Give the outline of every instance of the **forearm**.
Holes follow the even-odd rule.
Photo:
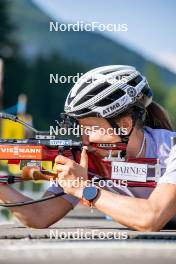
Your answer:
[[[124,196],[125,195],[115,194],[101,189],[100,193],[99,198],[95,199],[94,206],[101,211],[110,216],[115,220],[123,225],[133,229],[143,231],[147,231],[152,229],[152,221],[154,215],[152,209],[148,201],[149,200],[132,197]]]
[[[36,228],[46,228],[56,222],[63,218],[72,208],[72,206],[69,202],[64,199],[60,197],[57,197],[57,198],[43,202],[41,202],[29,205],[17,207],[9,208],[18,219],[26,226]],[[2,202],[14,202],[12,203],[19,202],[32,201],[34,200],[22,194],[15,189],[10,186],[6,185],[3,186],[0,186],[0,200],[2,200]],[[44,196],[47,196],[52,194],[53,193],[46,192]]]
[[[98,196],[95,200],[93,204],[95,208],[96,208],[107,215],[110,216],[116,221],[123,225],[128,226],[128,227],[136,230],[147,231],[152,229],[153,213],[151,206],[149,201],[145,199],[141,199],[132,197],[128,197],[123,195],[112,193],[111,192],[100,189],[99,195]],[[79,188],[81,189],[76,191],[76,196],[81,199],[82,193],[82,188]]]
[[[37,210],[38,205],[36,203],[35,205],[31,205],[25,206],[15,207],[9,208],[18,219],[26,226],[32,226],[33,221],[35,224],[39,218],[38,215],[39,214],[39,210]],[[10,186],[6,185],[2,185],[4,186],[0,186],[0,199],[1,201],[6,203],[11,202],[15,203],[17,202],[21,202],[32,201],[32,199],[22,194],[15,189]]]

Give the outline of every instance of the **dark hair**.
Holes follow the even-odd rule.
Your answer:
[[[146,108],[146,112],[145,125],[150,127],[153,128],[167,129],[168,130],[174,131],[174,128],[171,120],[167,111],[159,104],[155,102],[153,102]]]
[[[138,127],[148,126],[155,129],[165,129],[169,130],[174,131],[173,125],[171,120],[166,110],[159,104],[153,101],[144,111],[145,113],[143,121],[140,115],[136,115],[137,116],[135,125]],[[130,107],[128,110],[121,114],[116,118],[116,120],[120,120],[118,119],[129,115],[134,116],[135,112],[137,114],[139,113],[139,108],[135,106]]]

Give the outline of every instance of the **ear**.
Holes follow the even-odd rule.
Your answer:
[[[126,128],[129,134],[130,130],[131,132],[132,126],[133,125],[132,118],[129,116],[125,116],[127,117],[123,117],[119,119],[117,123],[119,127],[124,128]]]

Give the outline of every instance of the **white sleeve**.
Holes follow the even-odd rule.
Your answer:
[[[73,195],[66,194],[62,196],[60,196],[72,204],[73,208],[79,203],[79,199],[73,196]],[[58,185],[57,187],[53,185],[54,186],[50,186],[47,190],[49,192],[53,192],[51,193],[57,194],[63,192],[64,192],[63,188],[60,188],[62,187]]]
[[[160,179],[158,183],[160,184],[161,183],[167,183],[176,184],[176,145],[172,147],[171,151],[167,160],[166,161],[166,170],[164,174]]]

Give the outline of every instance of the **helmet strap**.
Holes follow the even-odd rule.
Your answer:
[[[140,119],[144,122],[145,118],[145,110],[142,108],[138,108],[137,111],[135,111],[133,112],[131,118],[132,116],[132,128],[129,133],[128,135],[121,135],[120,133],[119,137],[120,137],[123,144],[124,142],[127,146],[129,139],[130,135],[131,135],[136,124],[136,122],[139,118]],[[106,118],[109,123],[111,126],[111,127],[115,129],[117,134],[118,134],[119,130],[121,129],[117,124],[115,118],[116,117],[111,117],[113,118]]]
[[[118,134],[121,128],[119,127],[114,118],[106,118],[109,123],[114,130],[115,128],[116,134]],[[121,138],[122,143],[128,144],[129,137],[132,131],[132,129],[128,135],[121,135],[120,133],[119,137]]]

